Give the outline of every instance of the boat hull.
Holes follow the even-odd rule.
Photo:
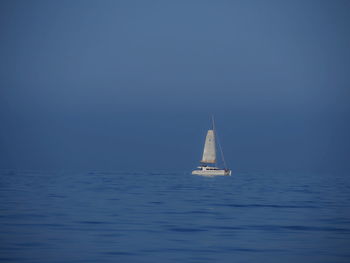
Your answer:
[[[192,170],[192,175],[209,176],[230,176],[231,174],[231,170],[194,170],[193,172]]]

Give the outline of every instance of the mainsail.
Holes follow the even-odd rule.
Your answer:
[[[214,130],[208,130],[205,142],[203,154],[201,162],[204,163],[216,163],[216,154],[215,137]]]

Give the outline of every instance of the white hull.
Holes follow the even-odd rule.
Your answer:
[[[223,170],[223,169],[218,170],[220,169],[216,170],[196,170],[192,171],[193,176],[194,175],[209,176],[230,176],[231,174],[231,170]]]

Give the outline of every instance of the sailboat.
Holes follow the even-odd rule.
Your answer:
[[[216,134],[213,115],[212,118],[212,129],[209,129],[206,136],[203,153],[202,158],[201,162],[200,160],[201,165],[197,167],[199,169],[192,171],[193,176],[194,175],[209,176],[230,176],[231,174],[231,170],[229,170],[226,166],[226,165],[222,149],[220,143],[218,143],[222,157],[222,160],[224,164],[224,169],[219,169],[221,168],[216,167],[216,139],[215,141]],[[214,164],[214,166],[209,166],[210,164]]]

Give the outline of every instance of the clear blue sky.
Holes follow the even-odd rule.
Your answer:
[[[276,170],[305,169],[328,170],[349,168],[348,159],[350,152],[349,100],[350,74],[350,1],[34,1],[0,1],[0,168],[45,169],[165,170],[187,170],[195,167],[200,157],[206,130],[209,126],[209,114],[215,114],[227,161],[233,170],[243,171],[253,169]]]

